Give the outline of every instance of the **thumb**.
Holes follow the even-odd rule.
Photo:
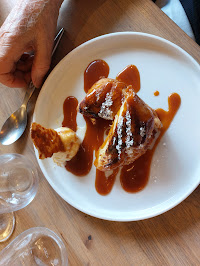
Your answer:
[[[41,86],[45,75],[49,69],[50,68],[51,60],[52,47],[51,45],[47,45],[44,43],[42,44],[37,46],[36,49],[32,67],[31,74],[32,81],[35,86],[35,87],[39,88]]]

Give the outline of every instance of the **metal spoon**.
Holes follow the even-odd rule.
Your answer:
[[[35,87],[31,81],[27,90],[24,98],[23,103],[20,108],[13,113],[4,123],[0,132],[0,142],[4,145],[9,145],[13,143],[21,137],[27,125],[27,104],[35,89]],[[59,32],[55,38],[54,42],[54,46],[52,52],[52,57],[57,47],[64,32],[64,31],[63,27]]]

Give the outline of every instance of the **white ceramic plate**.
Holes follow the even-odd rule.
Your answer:
[[[124,32],[105,35],[86,42],[69,53],[54,69],[46,81],[40,93],[37,101],[33,120],[46,127],[55,128],[60,127],[63,119],[63,103],[67,96],[74,96],[80,101],[85,95],[83,88],[83,73],[88,64],[95,59],[104,59],[110,67],[109,77],[114,78],[126,65],[133,64],[138,67],[141,78],[141,89],[138,94],[149,105],[154,108],[160,107],[166,110],[168,109],[168,96],[173,92],[177,92],[181,97],[181,106],[170,127],[159,144],[153,158],[149,182],[141,192],[135,193],[128,193],[123,190],[118,179],[116,181],[110,194],[106,196],[99,195],[95,189],[95,166],[86,177],[78,177],[55,165],[51,159],[37,160],[45,177],[56,192],[71,205],[85,213],[102,219],[118,221],[131,221],[149,218],[165,212],[183,201],[200,183],[200,147],[199,136],[200,128],[200,106],[199,102],[200,96],[200,68],[198,63],[189,55],[179,47],[161,38],[143,33]],[[84,120],[79,113],[78,118],[78,126],[84,126]],[[161,93],[158,97],[153,96],[156,89]]]

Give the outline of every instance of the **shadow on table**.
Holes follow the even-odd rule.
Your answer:
[[[76,1],[70,0],[68,1],[64,1],[62,6],[60,10],[60,13],[58,21],[58,28],[59,30],[62,26],[65,30],[65,33],[62,39],[58,49],[52,61],[52,68],[66,55],[71,51],[78,45],[81,43],[78,43],[77,45],[76,41],[78,37],[84,26],[92,15],[105,1],[106,0],[92,1],[88,0],[84,1]],[[89,40],[84,38],[80,41],[83,42]]]
[[[104,0],[98,0],[90,1],[92,0],[79,1],[69,0],[64,2],[60,10],[60,13],[58,21],[58,29],[64,26],[65,33],[55,57],[54,58],[52,66],[54,67],[63,57],[76,47],[85,42],[89,40],[98,36],[112,32],[119,31],[130,30],[130,25],[128,25],[129,20],[125,12],[128,8],[130,2],[126,2],[124,9],[120,9],[113,1],[112,4],[108,1]],[[127,26],[122,26],[121,20],[122,18],[127,20]],[[104,16],[106,18],[102,20],[102,13],[109,14]]]

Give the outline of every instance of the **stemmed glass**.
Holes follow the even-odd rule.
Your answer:
[[[37,192],[38,186],[38,177],[36,169],[33,165],[32,162],[22,155],[16,154],[5,154],[0,156],[0,242],[6,241],[11,235],[14,229],[15,221],[14,211],[20,210],[29,204],[34,198]],[[28,266],[37,265],[66,266],[68,262],[67,254],[65,246],[61,239],[52,231],[46,228],[40,227],[36,227],[27,230],[18,236],[6,247],[0,252],[0,266],[15,266],[24,265]]]
[[[14,212],[23,208],[29,204],[34,198],[37,192],[38,186],[38,177],[36,169],[31,161],[28,160],[25,156],[18,154],[4,154],[0,156],[0,242],[6,241],[11,235],[14,229],[15,225],[15,219]]]

